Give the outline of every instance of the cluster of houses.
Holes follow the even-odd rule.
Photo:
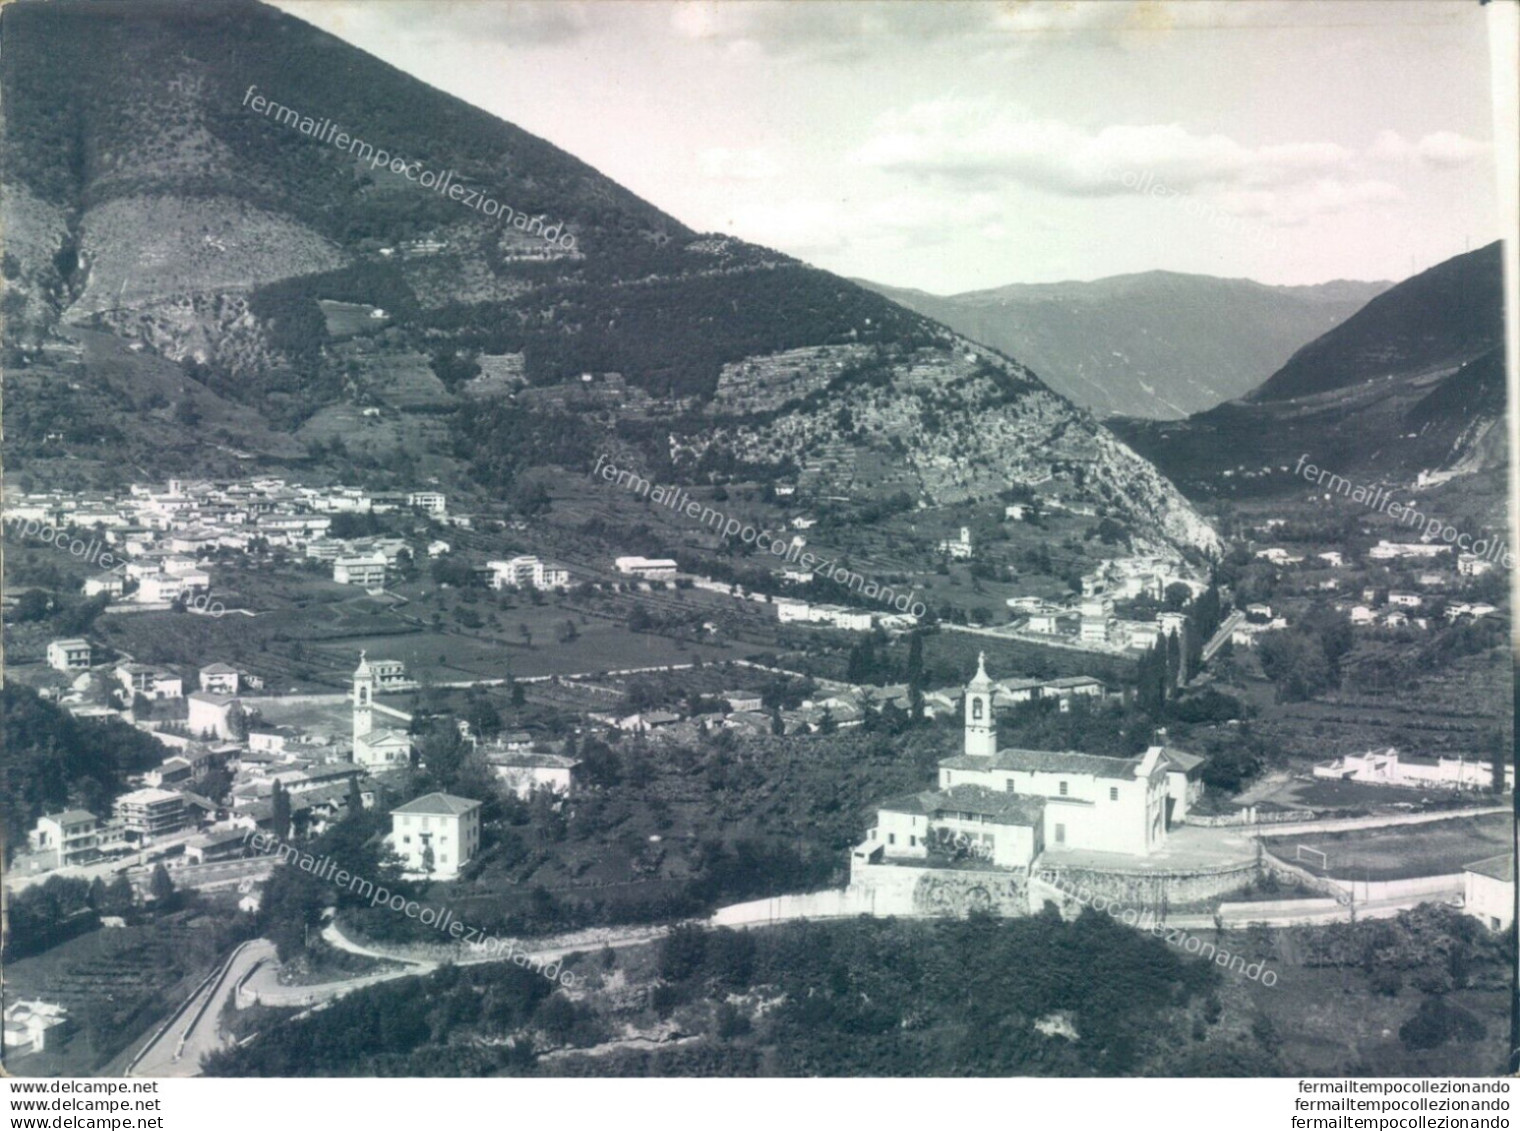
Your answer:
[[[570,583],[570,574],[566,568],[546,562],[534,555],[519,555],[509,559],[488,561],[485,566],[491,587],[497,589],[525,589],[530,588],[542,591],[566,589]]]
[[[1180,612],[1164,612],[1147,621],[1117,617],[1116,602],[1146,598],[1160,602],[1169,586],[1182,583],[1195,598],[1207,588],[1205,584],[1185,574],[1180,564],[1158,556],[1145,555],[1104,561],[1081,579],[1081,597],[1065,604],[1031,596],[1008,597],[1006,604],[1013,611],[1013,630],[1045,639],[1055,639],[1068,646],[1118,654],[1149,649],[1160,639],[1176,631],[1181,639],[1187,631],[1187,616]]]
[[[918,617],[911,613],[855,608],[835,603],[814,602],[792,597],[777,597],[772,600],[780,624],[803,623],[856,632],[869,632],[879,628],[888,631],[906,631],[918,623]]]
[[[12,864],[18,874],[32,874],[138,854],[168,857],[173,865],[206,863],[246,854],[248,831],[273,828],[276,790],[285,794],[295,837],[318,834],[345,813],[356,796],[366,808],[397,780],[389,775],[412,764],[411,716],[381,701],[381,695],[411,687],[400,660],[369,660],[362,652],[353,677],[350,730],[265,725],[258,708],[272,698],[239,698],[246,676],[227,664],[211,664],[199,671],[201,690],[188,694],[188,734],[141,722],[166,748],[161,764],[127,783],[133,788],[115,798],[109,816],[76,808],[43,815],[28,836],[27,851]],[[539,789],[566,796],[575,788],[579,760],[519,732],[488,740],[470,737],[504,790],[526,797]],[[411,870],[443,878],[454,874],[478,849],[478,812],[474,834],[465,829],[435,836],[433,816],[469,821],[469,808],[447,801],[450,813],[428,814],[424,797],[394,810],[395,843]],[[209,797],[200,790],[211,772],[224,771],[231,786],[224,795]],[[122,665],[137,677],[157,679],[161,674],[138,665]],[[419,853],[425,844],[432,855],[426,868]],[[178,697],[181,684],[177,676],[171,689]]]
[[[1359,755],[1347,755],[1313,765],[1313,776],[1320,778],[1418,788],[1435,788],[1455,790],[1482,790],[1490,788],[1493,781],[1493,767],[1490,761],[1449,756],[1427,757],[1400,753],[1396,748],[1390,747],[1382,750],[1371,750]],[[1514,789],[1514,766],[1505,766],[1506,788]]]
[[[168,603],[208,592],[212,579],[200,563],[207,555],[224,550],[245,552],[258,545],[290,548],[314,559],[332,562],[334,581],[377,588],[406,544],[400,539],[349,540],[329,537],[333,515],[414,511],[466,526],[469,517],[448,516],[446,495],[438,491],[376,492],[348,486],[305,486],[277,478],[260,478],[247,481],[194,482],[172,479],[165,484],[133,484],[124,495],[97,493],[16,494],[6,499],[7,516],[48,527],[97,531],[110,551],[91,550],[89,561],[111,567],[87,579],[82,587],[87,597],[101,594],[152,605]]]

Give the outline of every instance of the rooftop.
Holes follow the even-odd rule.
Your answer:
[[[392,810],[392,814],[461,815],[481,806],[481,802],[440,792],[434,792],[422,796]]]
[[[1515,856],[1511,854],[1502,854],[1463,866],[1464,871],[1483,875],[1507,883],[1513,883],[1515,878]]]
[[[1142,759],[1138,757],[1125,759],[1072,751],[1049,751],[1010,748],[999,751],[994,757],[963,755],[941,760],[939,764],[942,768],[987,772],[1008,770],[1031,772],[1061,772],[1131,780]]]

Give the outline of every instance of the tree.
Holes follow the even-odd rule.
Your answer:
[[[911,634],[906,670],[906,680],[910,691],[921,691],[924,685],[923,642],[921,632],[916,631]]]
[[[227,719],[229,732],[233,738],[241,741],[247,739],[249,728],[249,714],[240,703],[235,703],[229,708]]]
[[[1181,582],[1174,582],[1166,586],[1163,596],[1164,606],[1168,611],[1177,611],[1183,609],[1191,599],[1191,590],[1188,585]]]
[[[285,841],[289,838],[291,826],[291,806],[289,797],[279,781],[275,781],[271,797],[272,807],[272,830],[277,840]]]
[[[152,902],[161,909],[167,909],[170,905],[176,891],[175,886],[164,864],[160,862],[154,866],[150,876],[149,885],[149,892]]]
[[[134,887],[124,873],[118,873],[106,890],[104,903],[98,910],[102,913],[121,916],[131,911],[136,901],[136,893]]]

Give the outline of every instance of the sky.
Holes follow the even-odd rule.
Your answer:
[[[1158,269],[1304,285],[1340,278],[1397,280],[1498,237],[1486,18],[1472,0],[1349,0],[846,2],[396,0],[275,0],[278,7],[567,150],[695,230],[723,232],[784,251],[835,273],[944,295],[1017,283],[1088,279]]]

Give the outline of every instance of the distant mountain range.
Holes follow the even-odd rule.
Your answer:
[[[1304,482],[1291,473],[1300,459],[1365,481],[1412,483],[1425,471],[1439,480],[1502,468],[1506,458],[1501,245],[1497,242],[1441,263],[1387,290],[1342,324],[1305,346],[1250,395],[1177,422],[1112,419],[1109,424],[1193,497],[1300,491]]]
[[[1179,419],[1248,393],[1286,362],[1295,350],[1344,321],[1392,284],[1385,282],[1336,281],[1313,286],[1270,286],[1251,281],[1153,270],[1085,282],[1015,285],[943,297],[859,280],[868,287],[979,342],[1019,358],[1054,390],[1101,416],[1118,414],[1151,419]]]
[[[863,287],[760,246],[690,230],[569,154],[272,7],[246,0],[22,1],[4,5],[1,75],[7,471],[52,483],[285,468],[399,488],[424,476],[481,503],[509,497],[536,468],[587,472],[599,454],[669,482],[795,479],[803,493],[906,506],[975,503],[1001,516],[1000,491],[1038,482],[1083,498],[1133,531],[1135,547],[1218,549],[1217,536],[1167,480],[1025,367]]]

